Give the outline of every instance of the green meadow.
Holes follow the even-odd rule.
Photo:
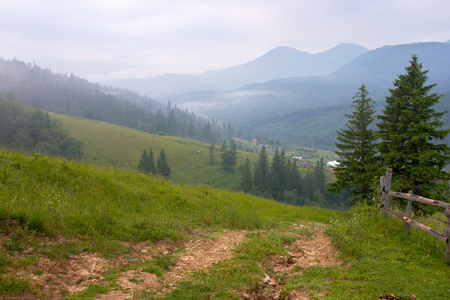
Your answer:
[[[239,182],[239,175],[236,169],[231,175],[223,169],[219,155],[220,146],[215,146],[215,153],[214,164],[211,165],[209,153],[209,145],[192,140],[178,137],[155,135],[128,128],[97,121],[53,114],[52,117],[59,119],[72,136],[83,142],[84,159],[89,162],[121,169],[136,170],[143,151],[152,149],[156,160],[162,148],[165,150],[172,173],[171,178],[174,182],[191,185],[212,185],[218,187],[230,189],[237,189]],[[252,163],[256,162],[258,154],[238,152],[238,164],[243,163],[247,155]]]
[[[402,223],[390,218],[384,221],[375,207],[356,207],[347,213],[312,207],[291,206],[239,193],[235,193],[206,186],[177,185],[170,181],[129,170],[48,157],[37,154],[31,155],[0,149],[0,227],[2,238],[0,249],[0,296],[5,297],[27,297],[34,299],[52,298],[50,294],[43,294],[41,287],[28,277],[19,275],[27,271],[36,276],[46,276],[49,270],[38,267],[43,258],[62,265],[73,256],[82,253],[92,253],[109,260],[127,261],[126,266],[111,266],[103,279],[82,291],[72,294],[65,292],[66,299],[91,299],[118,289],[118,276],[128,270],[142,270],[164,276],[174,263],[174,258],[162,256],[153,260],[140,260],[129,245],[167,240],[179,243],[196,235],[201,236],[226,230],[249,230],[246,241],[235,249],[235,256],[181,281],[172,292],[162,297],[166,299],[238,299],[246,292],[254,291],[267,272],[281,283],[279,296],[286,297],[294,288],[309,291],[310,299],[376,299],[379,295],[392,293],[407,299],[411,293],[421,299],[445,299],[450,291],[450,271],[444,260],[445,244],[413,229],[410,238],[405,238]],[[290,256],[287,247],[299,238],[311,239],[309,231],[291,231],[290,227],[294,222],[298,224],[303,222],[327,224],[343,263],[334,267],[296,268],[294,273],[275,274],[268,264],[271,255]],[[132,296],[137,299],[156,299],[152,291],[144,290]],[[443,226],[439,221],[434,221],[436,229],[442,230]],[[130,280],[140,284],[139,279],[130,276]]]
[[[162,148],[164,148],[172,171],[171,180],[179,184],[196,185],[207,185],[230,190],[237,190],[239,186],[240,176],[238,168],[231,174],[226,172],[222,166],[219,151],[221,146],[215,145],[215,151],[214,164],[211,165],[209,153],[209,145],[189,139],[170,136],[159,136],[120,126],[98,121],[56,114],[51,114],[52,118],[60,120],[65,128],[69,131],[70,135],[83,142],[84,159],[88,162],[120,169],[137,170],[138,163],[144,149],[148,151],[152,148],[156,160]],[[330,151],[297,147],[289,147],[286,151],[286,155],[293,156],[302,156],[310,162],[312,167],[321,156],[326,160],[336,159],[336,154]],[[238,151],[238,167],[248,157],[252,166],[257,162],[259,149],[254,153]],[[275,150],[268,148],[269,154]],[[301,171],[306,173],[306,168]]]
[[[394,294],[402,299],[445,299],[450,293],[450,266],[444,262],[445,244],[413,228],[410,237],[405,237],[403,224],[393,218],[383,219],[376,207],[357,206],[349,211],[336,211],[313,207],[292,206],[265,199],[231,191],[239,185],[239,170],[230,175],[224,170],[217,156],[212,166],[209,157],[209,145],[177,137],[153,135],[107,123],[52,114],[52,117],[59,119],[72,136],[82,141],[85,160],[77,161],[49,157],[39,154],[27,154],[0,148],[0,298],[50,299],[53,295],[40,282],[30,279],[48,276],[50,271],[39,263],[48,259],[54,265],[66,263],[78,254],[89,253],[111,262],[126,261],[120,265],[111,263],[102,279],[80,291],[72,293],[61,288],[61,299],[93,299],[113,291],[120,291],[119,276],[131,270],[152,273],[162,279],[174,264],[186,241],[195,238],[211,239],[225,231],[247,230],[246,239],[233,250],[234,257],[219,262],[182,280],[167,294],[157,296],[154,291],[142,289],[131,294],[134,299],[239,299],[250,293],[288,299],[291,292],[297,290],[306,291],[309,299],[375,299],[384,294]],[[311,240],[313,236],[310,230],[291,230],[293,224],[325,224],[342,261],[339,266],[296,268],[291,272],[277,273],[269,263],[274,255],[290,258],[289,247],[298,239]],[[136,168],[143,150],[152,148],[156,157],[164,147],[173,172],[170,180],[137,172]],[[179,252],[158,256],[150,260],[141,258],[133,249],[133,245],[143,243],[150,247],[159,241],[170,241],[179,247]],[[421,216],[419,221],[442,232],[445,226],[445,216],[440,212],[431,217]],[[326,157],[327,153],[304,149],[289,148],[288,155],[317,155]],[[261,281],[268,274],[277,281],[277,292],[261,285]],[[237,157],[240,164],[248,156],[253,165],[259,154],[240,152]],[[132,275],[128,280],[138,285],[143,281]]]

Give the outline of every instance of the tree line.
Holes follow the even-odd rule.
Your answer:
[[[346,127],[338,131],[338,141],[337,145],[340,165],[336,169],[336,181],[330,185],[330,191],[335,192],[347,190],[351,193],[351,203],[374,203],[370,200],[377,194],[379,177],[385,173],[387,168],[391,168],[393,173],[392,190],[403,192],[411,190],[415,194],[434,199],[448,201],[449,183],[449,174],[443,169],[450,161],[450,147],[445,141],[450,129],[442,129],[444,123],[441,119],[447,112],[436,112],[435,107],[442,96],[430,91],[436,84],[426,85],[428,70],[422,70],[422,65],[418,61],[417,55],[413,55],[409,65],[405,69],[407,74],[401,74],[394,82],[394,88],[388,90],[390,95],[386,97],[386,103],[381,115],[375,116],[374,101],[368,97],[369,92],[363,83],[353,98],[353,113],[346,115],[348,119]],[[376,117],[380,120],[377,125],[378,130],[371,129],[371,125]],[[427,206],[418,204],[416,209],[429,210]]]
[[[325,172],[325,163],[323,157],[318,161],[315,167],[308,170],[304,177],[301,176],[297,160],[287,158],[284,151],[276,148],[273,156],[270,161],[265,146],[263,146],[259,154],[257,162],[252,167],[248,157],[240,167],[241,174],[240,187],[244,192],[272,199],[289,204],[299,205],[318,206],[330,208],[345,208],[348,193],[344,192],[338,195],[331,193],[326,190],[327,186]]]
[[[97,85],[77,76],[62,74],[53,74],[50,69],[44,69],[36,65],[26,64],[15,59],[11,60],[0,59],[0,93],[14,93],[16,99],[27,105],[51,112],[98,120],[143,131],[154,134],[179,136],[193,139],[208,143],[219,143],[228,137],[241,135],[230,124],[222,123],[214,119],[205,118],[171,106],[169,101],[167,105],[127,90]]]
[[[74,138],[70,137],[67,132],[63,129],[59,121],[50,118],[49,114],[37,109],[31,109],[25,106],[15,99],[10,95],[0,97],[0,145],[7,148],[23,150],[29,152],[39,152],[50,155],[59,156],[75,159],[82,157],[82,143]]]

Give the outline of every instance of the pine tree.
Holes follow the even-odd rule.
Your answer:
[[[241,188],[245,193],[249,192],[252,186],[252,174],[250,165],[249,158],[247,157],[241,169]]]
[[[355,109],[351,115],[345,115],[348,119],[344,129],[339,129],[337,138],[339,142],[335,144],[340,151],[336,152],[339,156],[339,160],[340,165],[335,168],[336,181],[330,184],[330,191],[339,193],[343,190],[349,190],[352,195],[352,203],[368,201],[372,192],[372,187],[376,173],[377,166],[375,161],[376,149],[375,142],[377,138],[375,131],[368,128],[374,119],[374,101],[368,97],[369,93],[363,83],[355,95],[352,107]]]
[[[279,153],[278,148],[276,148],[270,165],[269,176],[269,190],[272,196],[273,197],[278,200],[280,199],[282,191],[281,192],[280,171],[280,166],[281,168],[280,161],[280,157]]]
[[[235,141],[231,138],[229,140],[229,146],[226,145],[224,140],[221,149],[222,154],[221,152],[222,163],[225,168],[226,171],[231,173],[232,172],[233,172],[235,167],[237,163],[237,146]]]
[[[257,191],[262,192],[264,192],[268,190],[269,173],[269,164],[268,155],[266,151],[265,146],[263,146],[260,152],[258,157],[258,161],[254,168],[254,185]]]
[[[441,96],[435,93],[429,94],[431,90],[436,84],[426,85],[428,71],[422,71],[422,64],[418,63],[417,55],[413,55],[409,65],[406,69],[406,74],[399,75],[394,82],[394,89],[389,89],[391,95],[386,98],[386,104],[378,125],[381,141],[378,145],[383,168],[392,168],[394,175],[393,190],[405,192],[412,189],[415,194],[435,199],[442,199],[442,195],[445,185],[436,178],[450,177],[443,169],[450,160],[450,150],[448,145],[444,143],[438,143],[446,137],[450,130],[442,130],[443,123],[440,119],[447,112],[435,112],[433,106],[438,103]]]
[[[319,157],[321,158],[317,161],[316,167],[314,168],[314,172],[315,178],[317,182],[318,186],[319,189],[322,194],[325,194],[326,184],[327,186],[326,182],[324,170],[325,165],[323,157]]]
[[[155,160],[152,148],[151,147],[149,153],[148,158],[148,162],[147,166],[148,168],[148,172],[154,175],[156,174],[156,171]]]
[[[272,158],[272,163],[270,167],[270,179],[269,181],[270,191],[273,197],[278,200],[282,200],[286,182],[285,179],[286,170],[285,161],[285,156],[284,151],[280,152],[277,147]]]
[[[160,155],[159,156],[157,160],[157,166],[158,174],[168,179],[171,173],[171,169],[168,163],[166,155],[164,149],[161,149]]]
[[[147,165],[148,161],[148,157],[147,152],[145,149],[142,154],[138,165],[138,169],[139,171],[144,173],[148,173]]]

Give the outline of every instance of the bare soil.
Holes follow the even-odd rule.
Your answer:
[[[167,240],[160,241],[152,244],[146,243],[140,243],[128,244],[132,249],[132,254],[140,263],[161,255],[173,255],[175,263],[162,277],[144,271],[140,268],[128,269],[119,274],[117,281],[118,286],[115,290],[101,296],[100,299],[132,299],[143,292],[147,292],[157,296],[163,295],[171,290],[178,281],[188,278],[193,272],[207,268],[220,261],[231,258],[234,254],[233,249],[245,239],[246,231],[225,231],[220,233],[198,234],[188,241],[182,244]],[[67,295],[84,290],[89,284],[101,282],[106,275],[107,270],[129,264],[125,258],[109,260],[90,253],[83,253],[66,259],[53,261],[47,258],[41,258],[31,267],[19,271],[16,276],[30,281],[35,294],[29,293],[23,298],[34,299],[38,298],[53,299],[60,299]],[[288,255],[278,255],[270,257],[264,266],[271,265],[274,273],[294,274],[313,266],[327,267],[342,264],[336,257],[337,252],[333,247],[330,238],[325,234],[326,229],[325,225],[316,224],[293,225],[292,231],[307,229],[312,233],[308,236],[297,234],[295,242],[288,246]],[[287,295],[279,296],[284,284],[274,278],[278,277],[272,274],[261,277],[261,283],[251,290],[242,292],[241,299],[310,299],[309,291],[301,289],[293,290]],[[316,291],[316,295],[323,297],[327,291]],[[23,253],[24,258],[29,254]]]
[[[191,240],[186,243],[180,253],[176,255],[176,263],[169,271],[165,273],[162,279],[153,274],[145,272],[139,269],[127,271],[120,276],[118,280],[121,290],[113,291],[101,297],[100,299],[111,299],[116,300],[131,299],[133,294],[145,290],[153,292],[156,296],[160,296],[165,293],[171,290],[176,282],[185,278],[195,271],[208,268],[219,261],[231,258],[233,254],[232,249],[244,239],[246,231],[226,231],[216,237],[216,235]],[[151,252],[153,250],[144,248],[140,250],[145,253],[147,251]],[[168,249],[161,248],[163,254],[168,254]]]
[[[336,257],[338,253],[332,245],[332,240],[326,233],[326,226],[322,224],[313,223],[315,224],[295,225],[291,229],[296,230],[306,229],[310,231],[311,235],[305,236],[297,235],[296,241],[288,246],[288,256],[278,255],[269,257],[268,264],[273,270],[272,278],[267,275],[264,279],[254,290],[249,293],[244,293],[242,298],[247,299],[293,299],[298,300],[311,299],[310,292],[306,289],[295,289],[289,292],[288,295],[280,295],[285,284],[275,278],[284,277],[279,274],[292,275],[296,273],[301,273],[308,268],[313,266],[328,267],[340,265],[343,262]],[[326,291],[315,291],[315,295],[321,298],[325,297]]]

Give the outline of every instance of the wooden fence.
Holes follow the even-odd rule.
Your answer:
[[[380,176],[380,189],[382,197],[382,202],[379,208],[384,212],[382,217],[387,218],[388,214],[400,220],[404,223],[407,237],[410,231],[410,225],[437,238],[445,242],[446,244],[446,262],[450,262],[450,204],[445,202],[426,198],[421,196],[413,195],[412,190],[407,193],[403,193],[391,191],[392,169],[387,169],[386,176]],[[440,207],[445,208],[445,215],[447,218],[447,226],[442,233],[436,230],[411,219],[412,205],[413,201]],[[390,201],[390,196],[391,196],[408,200],[406,208],[406,216],[389,209]]]

